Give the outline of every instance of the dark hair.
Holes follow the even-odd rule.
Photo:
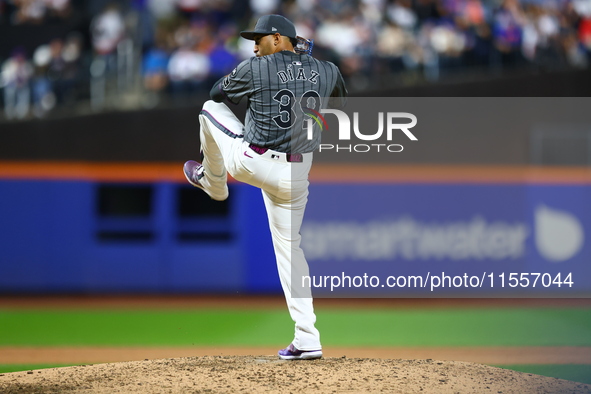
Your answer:
[[[290,42],[294,48],[296,47],[298,42],[297,38],[294,38],[288,37],[290,41]]]

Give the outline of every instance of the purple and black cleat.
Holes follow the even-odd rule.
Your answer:
[[[279,351],[278,354],[281,359],[288,360],[305,360],[318,359],[322,357],[322,350],[303,351],[299,350],[291,343],[288,347]]]
[[[206,190],[204,186],[201,182],[201,180],[204,176],[204,166],[200,163],[192,160],[188,160],[190,161],[185,162],[183,169],[184,174],[188,182],[195,187],[199,188],[206,192],[211,198],[217,201],[225,201],[228,197],[228,190],[227,185],[223,185],[222,190],[214,193],[210,190]]]
[[[203,171],[203,166],[199,163],[192,160],[188,160],[184,165],[184,174],[189,183],[194,186],[205,190],[199,181],[204,176]]]

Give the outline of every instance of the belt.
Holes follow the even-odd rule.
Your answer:
[[[298,153],[293,154],[287,153],[285,153],[287,162],[303,162],[303,155]],[[261,155],[265,153],[270,149],[268,148],[260,147],[255,145],[251,143],[248,148],[252,149],[255,153]]]

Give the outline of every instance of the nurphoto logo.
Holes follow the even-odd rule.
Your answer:
[[[393,139],[395,132],[401,132],[412,141],[418,141],[417,137],[409,130],[417,125],[417,117],[411,113],[403,112],[378,112],[378,127],[377,131],[371,131],[359,128],[360,118],[359,112],[353,112],[353,122],[351,122],[348,114],[340,110],[332,109],[321,109],[317,111],[307,107],[304,112],[309,118],[306,122],[307,137],[309,141],[313,139],[314,123],[319,127],[320,131],[328,131],[329,128],[323,114],[331,114],[336,116],[338,123],[338,140],[353,142],[356,140],[365,141],[376,141],[373,143],[323,144],[319,144],[319,152],[332,150],[338,152],[356,152],[363,153],[372,151],[377,152],[385,151],[394,153],[403,151],[403,146],[400,144],[390,143]],[[385,132],[385,143],[379,143],[380,138],[382,141]],[[411,122],[400,123],[401,119],[405,119]]]

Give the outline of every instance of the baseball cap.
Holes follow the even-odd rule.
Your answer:
[[[257,22],[253,31],[243,31],[239,34],[244,38],[250,40],[254,40],[254,36],[261,33],[262,35],[278,33],[283,36],[291,38],[296,38],[296,30],[294,24],[288,19],[280,15],[272,14],[270,15],[265,15],[260,17]]]

